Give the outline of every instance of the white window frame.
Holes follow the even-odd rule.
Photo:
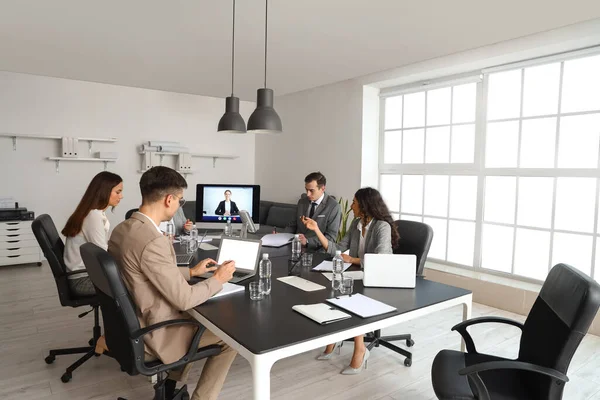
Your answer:
[[[590,275],[594,278],[596,269],[600,267],[595,265],[596,253],[596,244],[598,237],[598,211],[600,199],[600,148],[597,168],[485,168],[485,145],[487,121],[487,99],[490,74],[511,70],[521,69],[521,91],[520,114],[518,118],[499,119],[492,122],[519,121],[517,156],[517,166],[520,162],[522,127],[522,120],[537,119],[541,116],[523,117],[524,68],[556,62],[561,62],[557,113],[543,116],[545,118],[557,118],[554,166],[558,165],[558,149],[560,122],[561,117],[592,114],[597,114],[599,110],[579,112],[561,113],[563,71],[565,61],[600,54],[600,46],[589,48],[498,66],[464,74],[447,77],[428,82],[417,82],[410,84],[381,90],[380,95],[379,176],[379,187],[382,175],[400,175],[400,188],[399,205],[389,205],[391,213],[418,216],[414,214],[401,212],[403,175],[423,175],[422,212],[419,217],[445,219],[449,227],[449,220],[462,221],[456,218],[433,216],[424,213],[426,175],[445,175],[449,176],[468,175],[477,177],[477,189],[474,250],[472,267],[437,259],[432,259],[437,263],[473,270],[477,270],[539,284],[539,280],[514,274],[514,262],[517,227],[541,231],[550,233],[548,272],[552,266],[552,260],[554,233],[562,233],[592,236],[591,268]],[[383,159],[385,132],[418,129],[422,128],[394,129],[385,130],[385,102],[387,98],[407,94],[454,86],[473,82],[477,82],[475,129],[474,160],[472,164],[443,163],[437,164],[426,163],[420,164],[385,164]],[[486,222],[494,225],[514,228],[511,270],[510,273],[482,268],[482,240],[485,179],[490,176],[505,176],[516,177],[515,214],[513,224],[507,224]],[[557,179],[563,177],[590,177],[596,179],[596,188],[594,216],[594,229],[592,233],[586,233],[554,229],[556,202]],[[517,225],[519,185],[520,177],[553,177],[553,192],[551,224],[549,229]],[[425,100],[425,125],[427,120],[427,100]],[[448,240],[449,234],[447,230],[446,243],[446,257],[448,250]],[[448,198],[448,208],[450,205],[450,195],[451,187],[449,187]],[[426,148],[427,135],[425,135],[424,152]],[[452,144],[450,135],[450,153]]]

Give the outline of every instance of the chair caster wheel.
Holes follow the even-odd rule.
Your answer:
[[[42,262],[37,262],[36,265],[38,266],[42,266]]]
[[[103,354],[95,353],[94,353],[95,358],[96,357],[99,357]]]
[[[51,355],[50,355],[45,358],[45,362],[48,364],[52,364],[55,360],[55,356]]]
[[[406,342],[407,347],[411,347],[413,346],[415,342],[411,339],[407,339]]]
[[[61,380],[64,384],[65,383],[69,382],[72,378],[72,374],[70,373],[66,373],[61,376]]]
[[[88,342],[89,346],[94,346],[94,339],[90,339]]]
[[[407,367],[411,367],[412,365],[412,359],[406,358],[404,362],[404,365]]]

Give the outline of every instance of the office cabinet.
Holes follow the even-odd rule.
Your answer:
[[[31,229],[31,225],[32,221],[15,221],[0,221],[0,265],[12,265],[32,263],[36,263],[40,266],[43,259],[43,254]]]

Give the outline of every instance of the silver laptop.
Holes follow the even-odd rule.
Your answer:
[[[236,283],[254,276],[256,274],[261,253],[261,241],[259,240],[236,238],[222,237],[216,261],[219,265],[229,260],[235,261],[236,265],[236,270],[230,283]],[[209,278],[213,275],[213,271],[199,276],[202,278]]]
[[[415,288],[416,282],[416,255],[394,254],[364,254],[364,269],[363,286],[368,287],[410,288]]]

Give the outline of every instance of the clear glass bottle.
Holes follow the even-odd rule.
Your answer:
[[[263,292],[265,295],[269,295],[271,291],[271,282],[272,264],[269,258],[269,254],[265,253],[262,255],[262,259],[259,264],[259,278],[262,283],[263,287]]]
[[[338,290],[340,289],[343,276],[343,268],[344,264],[343,259],[341,256],[341,251],[337,249],[334,259],[333,257],[332,280],[332,286],[333,290]]]
[[[295,234],[294,238],[292,242],[292,260],[296,261],[300,259],[302,250],[302,244],[300,240],[299,234]]]

